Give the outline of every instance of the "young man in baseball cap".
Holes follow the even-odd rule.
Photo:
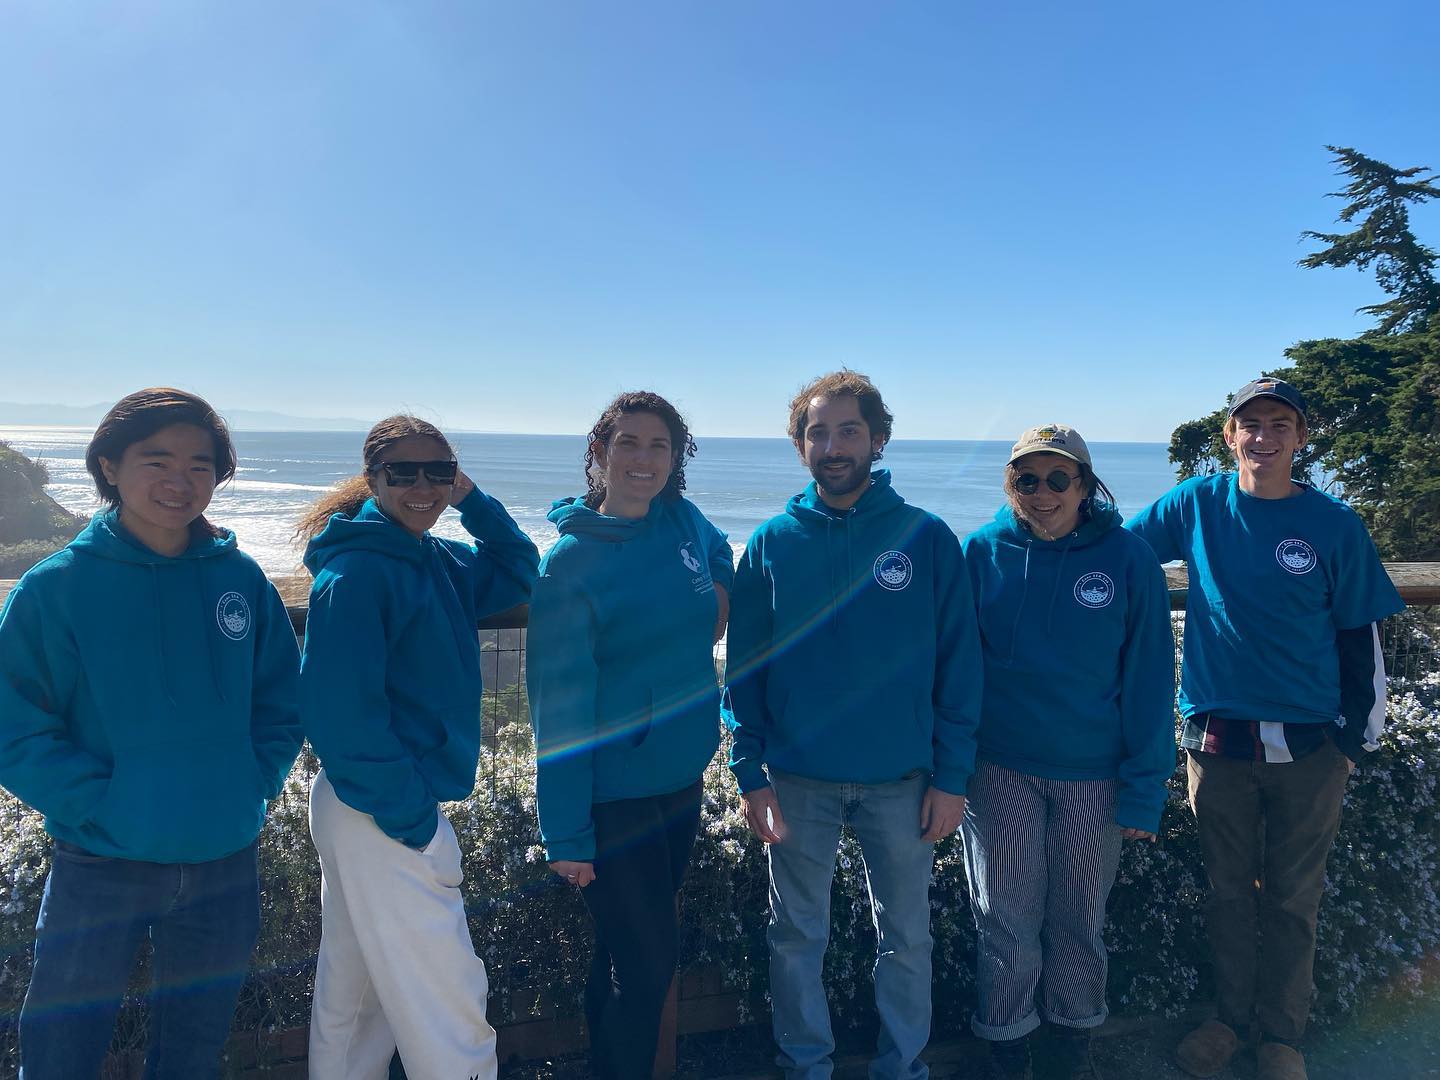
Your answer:
[[[1297,389],[1279,378],[1257,378],[1232,397],[1223,437],[1236,458],[1236,471],[1189,479],[1139,513],[1127,526],[1148,541],[1161,561],[1185,560],[1189,575],[1180,695],[1189,790],[1210,887],[1207,920],[1218,999],[1218,1015],[1188,1034],[1177,1047],[1177,1064],[1194,1076],[1209,1077],[1223,1070],[1254,1022],[1259,1025],[1258,1080],[1304,1080],[1307,1074],[1299,1047],[1309,1012],[1317,917],[1328,854],[1337,830],[1346,782],[1356,763],[1375,750],[1385,717],[1384,669],[1377,623],[1404,608],[1360,519],[1346,504],[1291,476],[1294,457],[1307,441],[1305,401]]]

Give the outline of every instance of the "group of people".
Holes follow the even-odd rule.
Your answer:
[[[811,381],[791,401],[788,435],[813,480],[750,538],[737,568],[725,537],[683,493],[695,442],[678,410],[653,392],[622,393],[604,410],[585,443],[585,493],[552,508],[559,539],[543,559],[499,503],[474,486],[444,433],[411,415],[383,419],[365,438],[361,472],[317,502],[298,527],[313,581],[302,657],[276,590],[204,510],[237,461],[224,421],[199,397],[164,388],[128,395],[100,423],[85,459],[106,507],[69,546],[24,575],[0,613],[0,784],[43,813],[55,848],[37,925],[33,974],[19,1023],[25,1079],[96,1076],[141,938],[154,942],[149,1079],[213,1076],[260,924],[255,837],[305,738],[322,763],[310,791],[310,825],[322,872],[322,934],[310,1028],[309,1074],[318,1080],[380,1080],[396,1050],[414,1080],[495,1076],[485,972],[465,924],[460,847],[440,804],[472,793],[480,748],[480,618],[529,602],[526,682],[536,745],[538,819],[551,870],[580,891],[596,931],[584,1000],[594,1073],[606,1080],[648,1080],[678,953],[678,901],[702,812],[701,777],[727,726],[743,814],[769,856],[770,992],[779,1065],[792,1080],[828,1078],[834,1046],[822,974],[837,846],[847,824],[861,844],[875,927],[876,1078],[923,1078],[931,1012],[930,884],[935,841],[960,831],[977,934],[976,1035],[989,1042],[989,1076],[1030,1077],[1032,1033],[1045,1021],[1058,1075],[1091,1078],[1090,1035],[1106,1018],[1104,912],[1124,841],[1155,841],[1176,759],[1174,648],[1162,561],[1183,560],[1190,571],[1179,704],[1190,796],[1205,860],[1218,1013],[1181,1041],[1176,1060],[1196,1077],[1217,1074],[1253,1033],[1262,1080],[1299,1079],[1323,872],[1349,772],[1376,744],[1386,708],[1377,623],[1403,607],[1357,515],[1291,474],[1306,437],[1306,404],[1292,385],[1260,378],[1233,395],[1225,431],[1236,471],[1187,481],[1124,523],[1081,435],[1061,423],[1026,430],[1010,452],[995,520],[961,541],[939,517],[904,502],[880,461],[893,419],[871,381],[845,369]],[[474,543],[439,539],[429,530],[451,505]],[[722,690],[712,648],[729,630]]]

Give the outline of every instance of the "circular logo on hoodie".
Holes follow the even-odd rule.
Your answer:
[[[1288,572],[1297,575],[1303,575],[1313,569],[1317,562],[1317,557],[1313,548],[1303,539],[1292,538],[1284,540],[1278,545],[1275,553],[1278,562]]]
[[[1106,607],[1113,601],[1115,591],[1112,579],[1103,572],[1092,572],[1079,578],[1074,587],[1074,597],[1081,605],[1094,609]]]
[[[216,611],[217,623],[222,633],[231,640],[239,641],[245,638],[251,626],[251,613],[247,600],[240,592],[230,591],[221,596],[217,604]]]
[[[913,567],[909,558],[902,552],[891,550],[883,553],[875,560],[873,571],[876,581],[884,588],[891,591],[900,591],[907,587],[913,578]]]

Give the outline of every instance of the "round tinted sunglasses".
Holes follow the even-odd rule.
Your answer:
[[[1060,469],[1056,469],[1043,478],[1046,485],[1050,490],[1056,493],[1067,491],[1071,484],[1079,481],[1079,477],[1073,477]],[[1037,474],[1030,472],[1024,472],[1016,476],[1014,486],[1019,493],[1026,495],[1032,495],[1038,491],[1042,478]]]
[[[409,487],[415,485],[422,470],[427,479],[432,485],[441,486],[453,485],[456,480],[458,465],[456,461],[452,460],[379,462],[368,469],[369,474],[384,471],[387,487]]]

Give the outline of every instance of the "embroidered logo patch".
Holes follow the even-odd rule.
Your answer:
[[[216,611],[217,624],[224,635],[234,641],[239,641],[245,638],[249,631],[251,623],[251,614],[248,603],[244,596],[238,592],[230,591],[221,596],[217,604]]]
[[[1275,552],[1278,563],[1291,574],[1301,575],[1307,573],[1313,569],[1317,562],[1316,552],[1306,541],[1296,538],[1283,540],[1277,547]]]
[[[692,576],[692,584],[693,590],[697,595],[713,591],[714,587],[713,580],[704,563],[697,554],[697,541],[689,540],[681,544],[678,550],[681,561]]]
[[[873,571],[876,581],[884,588],[891,591],[901,591],[909,585],[913,577],[913,567],[911,561],[904,553],[894,550],[883,552],[875,561]]]
[[[702,564],[694,552],[694,541],[686,541],[680,546],[679,551],[681,560],[688,570],[693,574],[700,572]]]
[[[1094,609],[1106,607],[1113,601],[1115,591],[1112,579],[1103,572],[1093,572],[1079,577],[1073,591],[1075,599],[1082,605]]]

